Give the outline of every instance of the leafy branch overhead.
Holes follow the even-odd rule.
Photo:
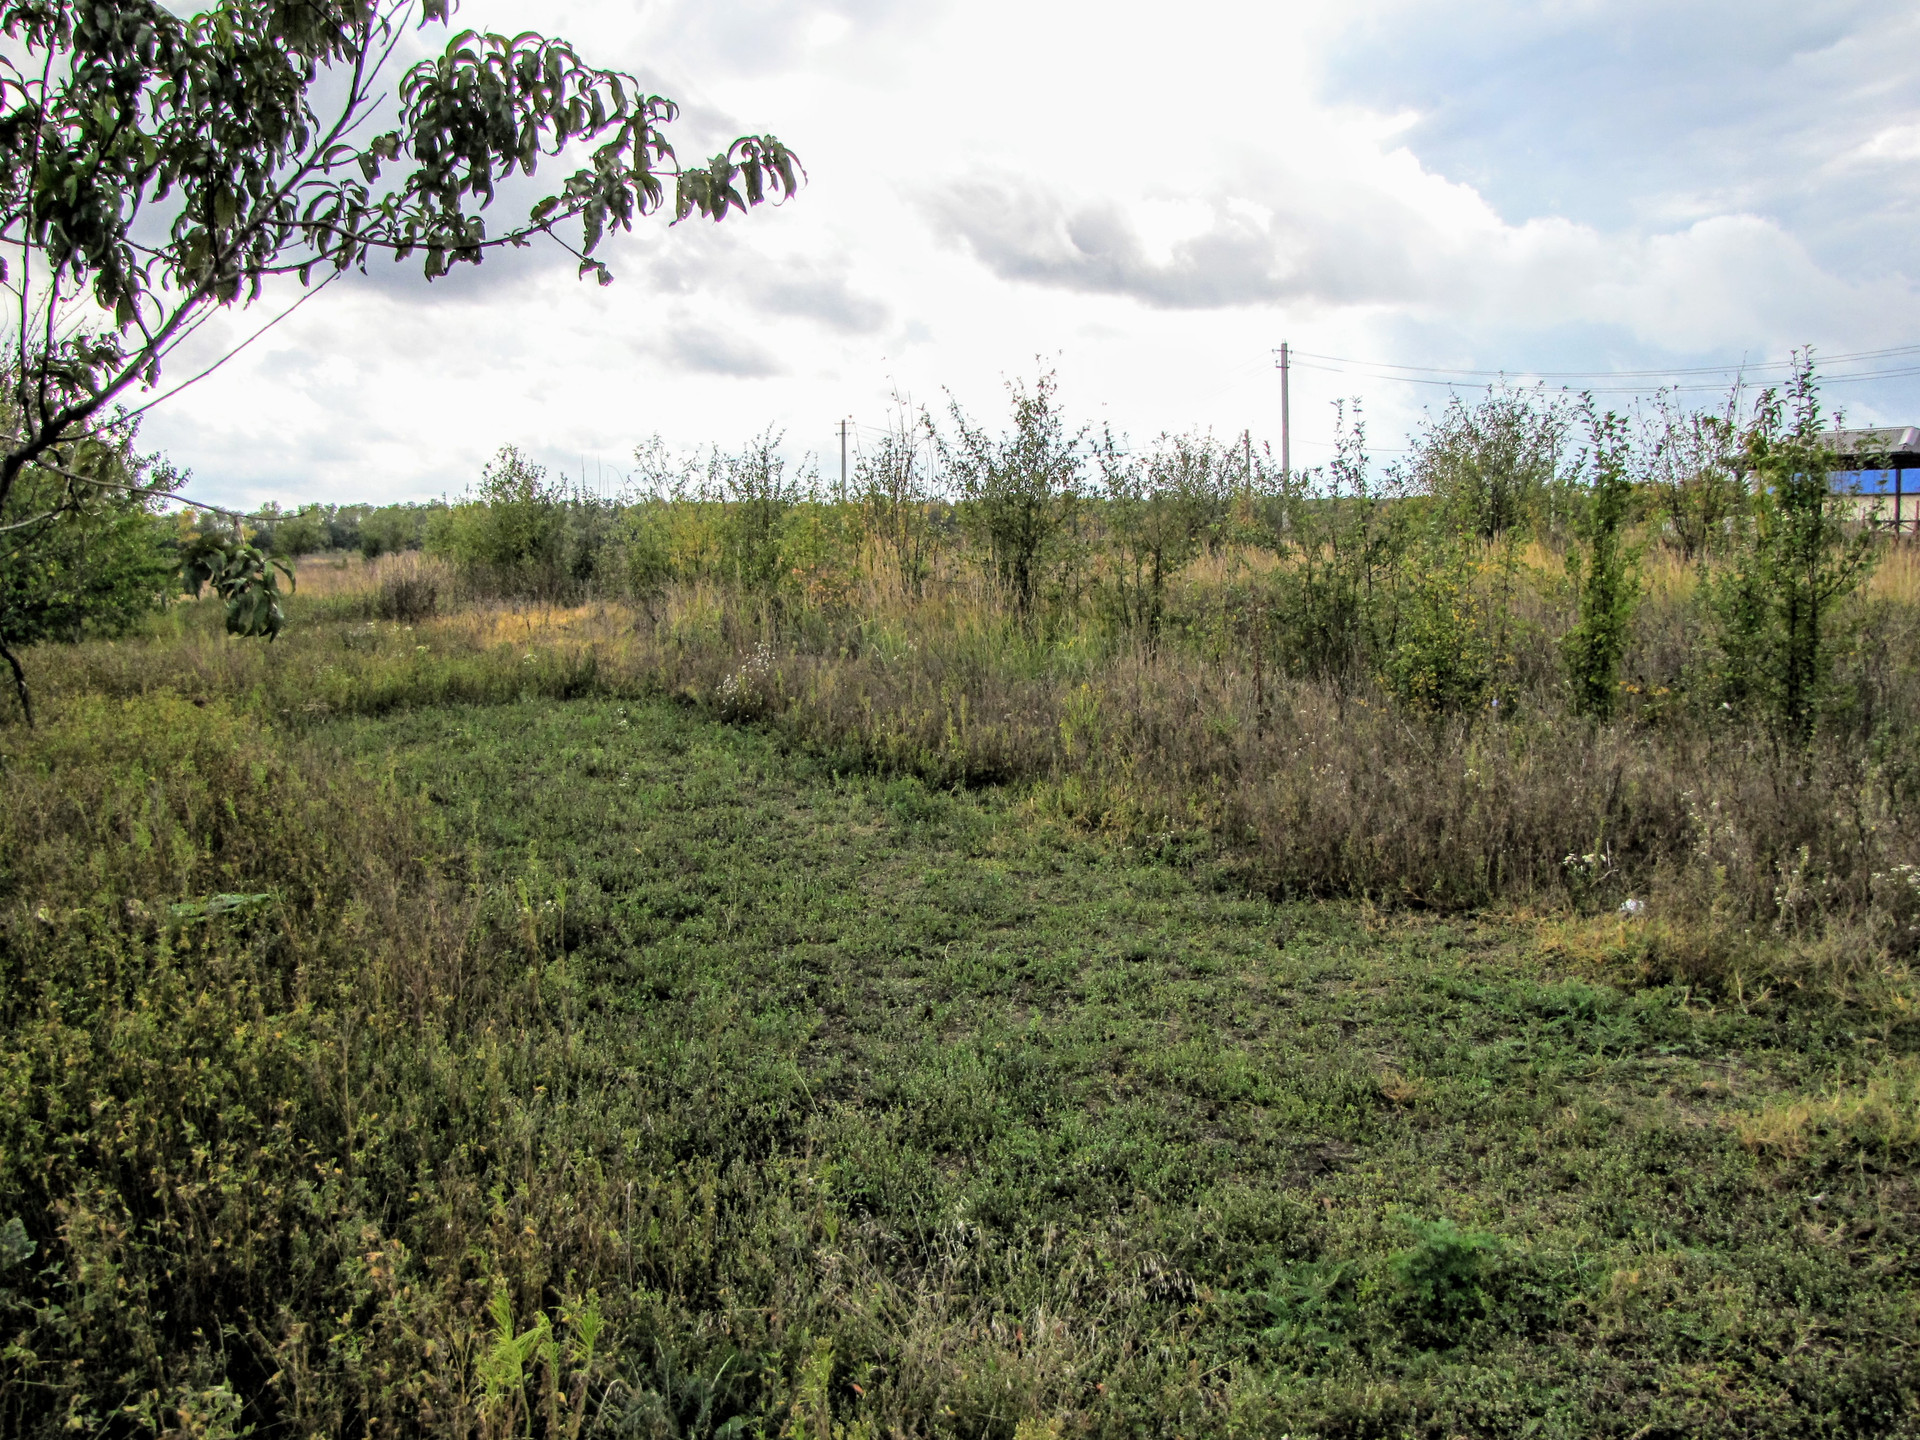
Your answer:
[[[224,0],[182,18],[153,0],[0,0],[0,284],[14,299],[0,372],[0,579],[44,569],[49,546],[127,487],[95,472],[99,443],[212,367],[127,405],[136,386],[154,391],[169,360],[218,309],[258,299],[270,277],[296,276],[308,295],[373,258],[419,259],[429,281],[498,247],[552,237],[604,286],[613,277],[597,253],[606,236],[672,203],[674,223],[696,214],[714,219],[794,195],[804,174],[795,155],[771,135],[741,137],[705,165],[682,169],[665,132],[678,108],[625,72],[594,67],[560,38],[460,31],[436,54],[402,68],[395,61],[412,25],[447,27],[453,0]],[[281,619],[271,568],[239,556],[224,582],[231,630],[274,635]],[[505,181],[569,154],[584,161],[519,219],[491,230],[486,215]],[[25,676],[9,644],[33,638],[16,613],[0,611],[0,649],[26,706]]]
[[[274,639],[284,627],[284,614],[280,604],[279,581],[283,577],[290,592],[295,588],[295,573],[290,565],[255,546],[236,540],[231,543],[198,548],[186,556],[180,575],[181,583],[197,597],[204,586],[210,586],[218,597],[226,602],[225,622],[228,633]]]
[[[741,137],[704,166],[681,168],[665,132],[678,110],[628,73],[591,66],[564,39],[465,31],[391,80],[388,72],[417,12],[411,4],[229,0],[183,19],[149,0],[96,4],[19,0],[0,6],[0,25],[12,43],[0,69],[0,276],[19,300],[17,384],[24,423],[0,464],[0,502],[24,462],[65,437],[133,383],[156,384],[164,358],[217,306],[257,298],[269,276],[339,273],[376,257],[419,257],[427,279],[542,235],[558,238],[603,285],[612,275],[596,254],[605,236],[665,207],[669,180],[674,221],[697,214],[713,219],[794,193],[804,175],[794,154],[771,135]],[[491,231],[485,215],[504,180],[584,147],[583,163],[517,221]],[[423,0],[419,27],[447,25],[449,0]],[[68,307],[89,298],[106,323],[69,324]]]

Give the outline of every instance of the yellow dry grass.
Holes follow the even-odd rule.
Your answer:
[[[1920,546],[1900,540],[1887,546],[1867,588],[1870,596],[1900,605],[1913,605],[1920,602]]]
[[[617,632],[628,612],[615,613],[615,607],[598,604],[567,607],[534,605],[491,607],[462,611],[435,626],[442,633],[459,633],[477,647],[561,640],[584,640]]]
[[[1431,1083],[1426,1077],[1406,1075],[1394,1067],[1389,1066],[1380,1070],[1376,1076],[1376,1089],[1381,1097],[1395,1106],[1410,1107],[1427,1098],[1433,1089]]]
[[[364,593],[377,583],[373,566],[356,554],[332,554],[303,557],[294,565],[297,593],[304,597],[325,599],[347,594]]]
[[[1902,1056],[1858,1087],[1842,1088],[1824,1096],[1802,1097],[1776,1102],[1729,1120],[1742,1145],[1755,1152],[1780,1158],[1800,1158],[1820,1149],[1883,1154],[1920,1145],[1920,1062]]]

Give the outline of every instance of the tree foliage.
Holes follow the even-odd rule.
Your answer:
[[[0,280],[13,295],[10,427],[0,439],[0,508],[8,508],[28,467],[89,483],[85,449],[136,389],[156,404],[165,365],[217,309],[257,301],[277,276],[311,289],[376,257],[418,258],[429,281],[498,247],[550,236],[578,256],[581,274],[612,279],[597,252],[605,236],[671,204],[675,221],[697,214],[713,219],[794,193],[802,175],[795,155],[771,135],[741,137],[704,166],[681,167],[665,131],[678,109],[627,72],[592,66],[564,39],[462,31],[396,77],[389,73],[409,26],[448,28],[451,1],[225,0],[183,18],[152,0],[2,0],[0,26],[9,43],[0,58]],[[577,167],[515,222],[491,231],[485,215],[508,179],[561,156],[579,156]]]
[[[1739,439],[1739,462],[1750,487],[1747,509],[1735,534],[1729,563],[1710,577],[1709,592],[1722,654],[1720,681],[1725,704],[1764,716],[1780,735],[1802,743],[1811,735],[1830,682],[1839,603],[1866,579],[1876,555],[1873,532],[1850,524],[1852,503],[1831,484],[1832,453],[1821,443],[1822,419],[1813,370],[1803,362],[1784,391],[1764,391]]]
[[[1590,487],[1576,524],[1580,545],[1568,551],[1568,565],[1578,601],[1578,619],[1563,641],[1564,656],[1576,710],[1604,720],[1611,719],[1618,696],[1618,675],[1640,586],[1636,556],[1625,534],[1634,493],[1630,472],[1630,443],[1625,422],[1614,413],[1598,414],[1589,402],[1585,417],[1589,432]]]
[[[279,582],[284,578],[290,591],[294,588],[294,571],[285,561],[274,558],[257,546],[238,540],[204,549],[187,561],[181,577],[197,596],[203,586],[210,587],[225,604],[225,625],[229,634],[275,639],[284,627],[285,617],[280,603]]]
[[[140,455],[134,448],[135,427],[130,424],[105,431],[74,447],[65,471],[28,465],[0,508],[0,658],[7,660],[23,714],[32,717],[25,676],[12,647],[48,641],[70,641],[123,635],[170,590],[177,562],[169,553],[151,515],[155,504],[170,498],[182,477],[157,457]]]
[[[970,421],[955,403],[951,406],[955,436],[944,458],[960,494],[963,523],[977,539],[992,576],[1023,618],[1030,619],[1082,499],[1084,428],[1070,433],[1058,404],[1056,376],[1046,372],[1030,391],[1022,381],[1008,384],[1013,429],[997,437]]]

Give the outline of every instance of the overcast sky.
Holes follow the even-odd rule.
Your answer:
[[[1086,5],[1050,0],[603,0],[593,5],[467,0],[463,25],[565,34],[594,62],[635,71],[687,108],[675,138],[688,159],[743,131],[773,131],[800,153],[812,179],[795,203],[712,224],[654,222],[603,250],[618,279],[602,290],[555,250],[503,257],[427,286],[412,265],[338,283],[150,419],[143,437],[194,472],[191,494],[213,502],[396,500],[462,492],[499,445],[516,443],[555,471],[612,484],[645,437],[733,446],[770,425],[837,475],[839,418],[869,436],[887,420],[890,395],[997,416],[1004,380],[1055,367],[1071,414],[1145,439],[1167,429],[1278,439],[1279,399],[1272,349],[1459,370],[1639,372],[1776,359],[1802,343],[1833,356],[1920,343],[1920,8],[1877,0],[1471,0]],[[1335,396],[1362,396],[1376,453],[1388,456],[1443,388],[1302,368],[1293,378],[1294,463],[1326,460]],[[1857,423],[1920,423],[1920,376],[1829,387]],[[231,344],[277,312],[273,296],[207,340]]]

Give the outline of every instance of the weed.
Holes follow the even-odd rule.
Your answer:
[[[1397,1288],[1396,1305],[1411,1335],[1423,1343],[1446,1343],[1458,1338],[1467,1325],[1485,1315],[1489,1301],[1487,1282],[1491,1263],[1502,1253],[1503,1241],[1489,1232],[1461,1228],[1448,1217],[1429,1222],[1408,1220],[1415,1244],[1392,1257],[1391,1272]]]
[[[1887,1032],[1841,1006],[1722,1005],[1560,973],[1534,927],[1262,900],[1058,824],[999,793],[850,781],[770,735],[636,699],[409,705],[278,729],[221,700],[80,698],[64,690],[41,732],[6,731],[0,861],[1,1166],[6,1432],[214,1423],[295,1433],[589,1435],[1068,1431],[1336,1429],[1358,1415],[1430,1413],[1586,1435],[1621,1418],[1712,1434],[1799,1434],[1816,1395],[1906,1425],[1913,1387],[1861,1337],[1911,1334],[1910,1287],[1844,1243],[1810,1245],[1795,1188],[1759,1183],[1735,1118],[1799,1097],[1902,1096],[1872,1079]],[[1823,1236],[1871,1223],[1901,1245],[1909,1146],[1848,1139],[1819,1179]],[[1381,1214],[1497,1214],[1505,1249],[1465,1226],[1425,1226],[1408,1246]],[[1806,1123],[1806,1155],[1881,1123],[1851,1109]],[[1666,1285],[1649,1249],[1686,1254],[1685,1284]],[[1737,1416],[1713,1420],[1725,1384],[1748,1396]],[[332,652],[404,667],[410,651]]]

